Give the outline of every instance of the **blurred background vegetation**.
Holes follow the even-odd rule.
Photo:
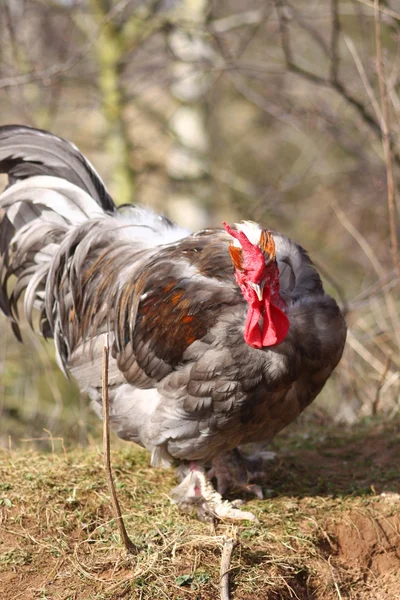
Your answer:
[[[49,130],[76,143],[101,174],[116,202],[145,204],[194,229],[236,219],[252,219],[288,235],[306,247],[324,277],[326,288],[340,302],[348,320],[349,334],[345,357],[311,411],[322,421],[337,420],[352,424],[376,412],[390,417],[399,410],[400,360],[399,274],[397,244],[398,205],[396,200],[400,157],[400,1],[356,0],[79,0],[0,0],[0,124],[21,123]],[[62,437],[64,445],[85,444],[99,425],[91,417],[87,402],[57,368],[51,343],[43,343],[26,328],[24,347],[14,340],[5,318],[0,314],[0,444],[6,446],[33,439]]]

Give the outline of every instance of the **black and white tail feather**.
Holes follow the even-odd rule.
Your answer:
[[[64,179],[88,193],[106,213],[112,214],[116,213],[116,207],[101,178],[90,162],[85,158],[74,144],[46,131],[18,125],[8,125],[0,128],[0,161],[2,172],[8,174],[10,185],[31,177],[44,175]]]
[[[59,294],[67,269],[70,284],[72,278],[78,289],[80,284],[79,270],[91,251],[91,260],[112,241],[118,238],[122,245],[133,241],[140,242],[141,250],[176,241],[191,233],[150,210],[129,206],[117,209],[102,180],[92,165],[80,152],[74,144],[45,131],[17,125],[0,126],[0,172],[8,174],[9,182],[7,188],[0,197],[0,308],[10,320],[15,336],[21,341],[17,304],[25,290],[24,313],[31,327],[33,308],[39,309],[39,324],[42,335],[55,338],[59,364],[64,371],[74,335],[64,336],[59,323],[73,300],[71,294]],[[18,280],[10,293],[8,282],[13,275]]]

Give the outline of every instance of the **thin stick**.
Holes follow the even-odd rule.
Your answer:
[[[385,6],[379,6],[379,11],[383,14],[390,16],[395,19],[400,20],[400,13],[396,12]],[[374,2],[369,0],[359,0],[357,1],[371,8],[374,8]]]
[[[400,348],[400,323],[395,302],[392,295],[389,290],[386,289],[385,280],[386,275],[383,267],[366,239],[358,229],[353,225],[344,212],[339,206],[337,202],[333,200],[332,207],[337,217],[343,226],[357,242],[364,252],[378,276],[384,296],[387,308],[391,321],[398,348]]]
[[[386,369],[386,365],[376,358],[374,356],[366,347],[362,345],[349,328],[347,335],[347,342],[352,349],[368,364],[382,377],[387,376],[389,378],[397,375],[397,373],[390,370],[385,374]]]
[[[385,382],[389,369],[391,361],[391,355],[389,354],[386,361],[385,370],[382,374],[381,380],[380,380],[376,390],[375,398],[372,404],[372,415],[375,416],[378,414],[378,408],[380,400],[382,388]]]
[[[336,83],[338,82],[339,66],[340,62],[339,41],[341,30],[341,25],[339,15],[339,4],[338,0],[331,0],[331,18],[332,26],[330,48],[330,80]]]
[[[382,128],[382,121],[383,119],[381,109],[375,95],[364,68],[363,64],[355,46],[351,38],[345,35],[344,34],[343,38],[351,54],[360,77],[368,96],[377,118]]]
[[[230,600],[229,583],[230,563],[234,547],[235,547],[236,543],[232,538],[229,538],[224,541],[221,558],[220,575],[220,588],[221,600]]]
[[[136,554],[137,550],[127,533],[122,516],[114,484],[111,467],[110,450],[109,417],[108,375],[109,355],[109,339],[107,333],[104,338],[102,372],[102,395],[103,417],[103,442],[104,460],[109,490],[115,515],[119,530],[121,539],[128,553]]]

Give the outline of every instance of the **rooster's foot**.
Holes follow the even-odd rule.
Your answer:
[[[192,465],[189,471],[180,484],[171,491],[172,501],[179,505],[179,509],[186,511],[196,507],[199,519],[203,521],[209,521],[217,518],[222,519],[243,520],[258,521],[254,514],[248,511],[243,511],[237,507],[244,503],[239,500],[231,502],[223,499],[220,493],[215,490],[204,469],[196,465]]]
[[[271,452],[261,452],[256,455],[250,456],[246,456],[238,448],[213,458],[212,467],[208,473],[209,480],[215,478],[217,482],[217,489],[220,494],[225,494],[228,492],[234,492],[243,491],[251,494],[263,500],[263,493],[261,487],[251,482],[257,479],[265,479],[267,470],[267,463],[275,458],[275,453]]]

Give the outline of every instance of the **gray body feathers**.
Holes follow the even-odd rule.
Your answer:
[[[207,230],[192,234],[150,211],[130,206],[118,211],[93,168],[73,145],[47,133],[21,127],[0,128],[0,171],[10,173],[10,186],[0,197],[0,306],[19,338],[17,303],[25,291],[24,310],[31,325],[33,309],[39,310],[40,333],[55,340],[60,366],[76,378],[82,390],[88,392],[100,414],[101,366],[103,334],[109,330],[111,338],[110,389],[112,425],[120,436],[148,447],[154,463],[188,460],[208,461],[215,456],[244,443],[269,439],[290,422],[316,397],[342,355],[346,332],[345,322],[334,300],[323,292],[322,282],[304,250],[285,236],[274,234],[280,277],[281,294],[290,323],[289,335],[277,346],[256,350],[245,343],[243,335],[247,306],[236,283],[228,251],[229,235],[221,230]],[[10,292],[9,279],[14,275],[17,281]]]

